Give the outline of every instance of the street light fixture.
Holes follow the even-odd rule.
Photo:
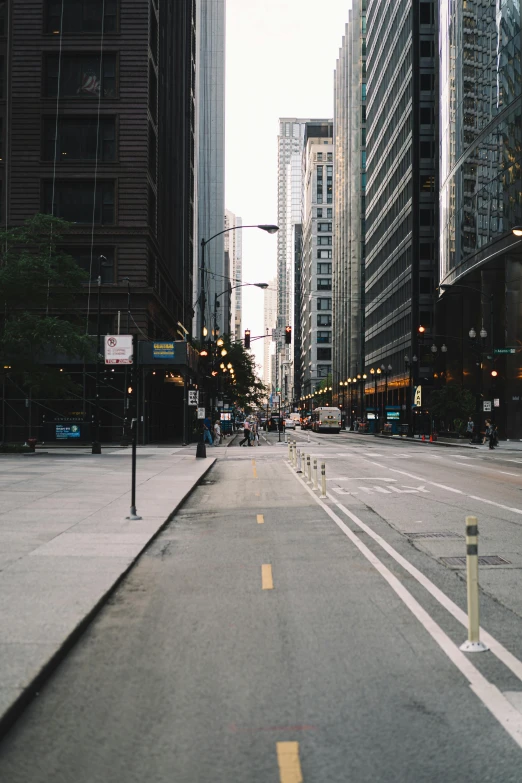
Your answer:
[[[522,226],[516,226],[512,228],[512,233],[517,237],[522,237]]]

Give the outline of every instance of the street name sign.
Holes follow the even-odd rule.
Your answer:
[[[516,352],[516,348],[512,347],[508,347],[510,348],[494,348],[492,352],[496,355],[511,354],[515,354]]]
[[[104,339],[104,346],[105,364],[110,365],[132,365],[133,361],[133,350],[132,335],[106,335]]]

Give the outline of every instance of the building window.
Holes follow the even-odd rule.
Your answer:
[[[430,276],[421,276],[419,279],[419,294],[431,295],[433,292],[433,278]]]
[[[433,225],[433,221],[434,213],[432,209],[419,209],[419,225],[423,227],[430,227]]]
[[[318,218],[322,218],[323,216],[323,210],[322,208],[318,208],[317,211],[317,216]]]
[[[320,310],[331,310],[332,308],[332,299],[330,298],[318,298],[317,301],[317,309]]]
[[[366,146],[366,127],[362,127],[364,128],[361,128],[361,146]]]
[[[327,378],[331,372],[331,368],[330,366],[326,366],[318,365],[317,370],[317,377],[320,378]]]
[[[332,325],[332,315],[330,314],[318,314],[317,317],[317,326],[324,326],[331,327]]]
[[[333,154],[332,152],[328,152],[327,155],[327,161],[333,161]]]
[[[420,158],[430,159],[430,160],[434,158],[435,146],[433,141],[420,141],[419,149],[420,149]]]
[[[426,24],[430,25],[434,23],[434,6],[432,2],[419,2],[419,18],[420,24]]]
[[[427,39],[429,40],[420,40],[420,57],[425,58],[434,58],[434,44],[433,40]]]
[[[65,0],[64,4],[61,0],[48,0],[47,9],[47,32],[56,34],[62,33],[82,33],[103,32],[108,33],[117,31],[117,22],[118,0]],[[63,29],[62,26],[62,5],[63,7]]]
[[[6,32],[6,28],[5,24],[6,18],[6,7],[7,3],[4,1],[0,3],[0,35],[1,37],[5,36]]]
[[[366,101],[366,83],[362,83],[361,86],[361,97],[362,101]]]
[[[332,245],[332,236],[318,236],[317,239],[317,244],[320,245]]]
[[[43,211],[74,223],[85,224],[91,224],[94,217],[94,224],[103,225],[115,224],[115,213],[114,196],[115,186],[113,182],[98,182],[95,193],[95,182],[57,181],[54,188],[54,211],[53,207],[53,182],[44,182],[44,198]]]
[[[432,125],[434,121],[434,112],[433,107],[420,107],[420,125]]]
[[[55,118],[45,118],[44,123],[44,143],[43,160],[54,160],[56,153],[56,160],[62,162],[83,160],[88,161],[95,161],[97,154],[100,161],[114,161],[116,157],[115,128],[115,118],[104,117],[100,119],[98,136],[98,121],[96,117],[84,117],[80,118],[60,117],[57,126]]]
[[[332,332],[330,331],[325,331],[319,330],[317,333],[317,343],[331,343],[331,338]]]
[[[110,284],[114,283],[115,276],[114,265],[114,259],[115,255],[114,248],[94,247],[91,254],[91,247],[69,247],[63,248],[63,252],[71,256],[76,262],[89,276],[85,282],[97,280],[98,268],[98,259],[102,254],[108,260],[101,266],[101,276],[103,284]]]
[[[324,262],[317,264],[317,273],[321,275],[330,274],[332,274],[332,263]]]
[[[435,188],[435,175],[420,175],[420,188],[421,192],[434,192]]]
[[[317,290],[320,291],[330,291],[332,288],[332,284],[331,279],[323,278],[317,280]]]
[[[318,161],[322,161],[323,159],[323,154],[322,152],[318,152],[317,155],[317,159]]]
[[[332,223],[318,223],[318,229],[316,229],[320,232],[331,232],[332,230]]]
[[[421,91],[425,91],[430,92],[434,91],[435,81],[435,77],[433,73],[426,74],[420,74],[420,87]]]
[[[362,168],[366,168],[366,163],[367,155],[366,150],[362,150],[361,153],[361,166]]]
[[[54,54],[47,57],[46,68],[46,97],[56,97],[59,89],[62,97],[98,98],[101,92],[102,97],[115,97],[117,93],[116,68],[116,54],[90,54],[74,55],[66,54],[62,55],[60,88],[58,84],[59,64],[59,56]]]
[[[332,218],[333,216],[333,209],[331,208],[327,208],[327,218]]]
[[[316,256],[320,259],[331,259],[332,257],[332,250],[319,250]]]
[[[332,355],[332,349],[330,348],[317,348],[317,360],[323,360],[331,361]]]
[[[431,243],[421,242],[419,246],[419,259],[422,261],[433,261],[433,244]]]
[[[157,203],[156,196],[152,187],[149,184],[148,189],[148,224],[155,234],[156,232],[156,225]]]

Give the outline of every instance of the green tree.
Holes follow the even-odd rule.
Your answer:
[[[435,417],[444,421],[447,429],[460,429],[462,425],[462,421],[466,419],[475,412],[475,396],[468,390],[456,385],[448,384],[440,389],[433,391],[430,396],[429,403],[429,407],[431,414]]]
[[[82,358],[92,356],[92,340],[84,334],[85,329],[75,315],[74,296],[87,276],[70,256],[59,249],[71,225],[49,215],[38,214],[26,221],[22,226],[0,230],[0,354],[2,367],[8,367],[10,375],[25,387],[44,392],[64,390],[72,383],[66,374],[45,366],[45,358],[60,355]]]

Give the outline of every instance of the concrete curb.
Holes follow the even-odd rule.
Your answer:
[[[50,658],[42,667],[39,672],[0,716],[0,739],[5,735],[36,696],[49,678],[70,651],[99,612],[118,588],[146,550],[162,532],[200,483],[204,479],[216,462],[216,458],[212,457],[204,471],[198,478],[196,482],[191,485],[162,524],[157,529],[125,569],[97,602],[69,634]]]

